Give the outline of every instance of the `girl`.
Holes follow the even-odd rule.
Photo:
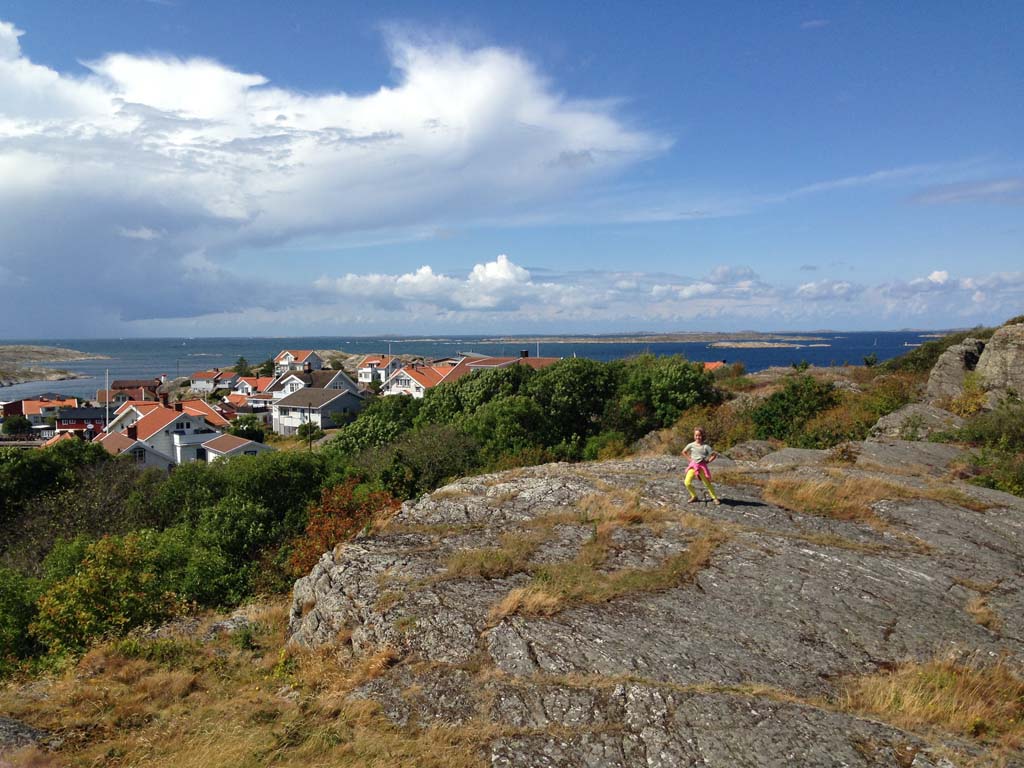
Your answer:
[[[684,448],[681,455],[690,460],[685,475],[684,484],[690,495],[688,503],[697,502],[697,497],[692,485],[694,476],[699,475],[715,505],[720,505],[720,501],[716,496],[710,481],[711,476],[708,465],[716,459],[718,455],[711,447],[705,443],[705,433],[703,428],[699,427],[694,430],[694,440]]]

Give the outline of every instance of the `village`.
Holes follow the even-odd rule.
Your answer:
[[[184,381],[171,382],[166,376],[150,379],[117,379],[98,391],[92,402],[51,392],[2,403],[5,438],[1,445],[45,448],[60,441],[76,439],[96,442],[113,455],[130,455],[140,467],[169,470],[186,462],[208,462],[239,455],[254,455],[276,449],[261,439],[264,432],[285,438],[323,436],[325,431],[351,423],[370,398],[402,395],[420,399],[429,390],[476,372],[517,365],[540,369],[556,363],[560,357],[531,357],[526,349],[514,357],[495,357],[469,353],[437,359],[409,361],[389,354],[365,354],[347,373],[338,360],[327,361],[314,350],[283,350],[258,369],[240,366],[247,375],[230,368],[195,371]],[[260,439],[246,437],[253,428]],[[17,430],[8,428],[15,423],[23,426]]]

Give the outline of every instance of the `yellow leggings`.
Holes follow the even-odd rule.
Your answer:
[[[686,473],[684,481],[685,486],[689,493],[691,498],[696,498],[696,494],[693,487],[693,481],[694,475],[698,473],[693,469],[689,469]],[[717,500],[714,490],[709,479],[702,474],[700,475],[701,479],[711,498]]]

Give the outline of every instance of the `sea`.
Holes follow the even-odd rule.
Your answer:
[[[744,348],[712,347],[706,342],[617,341],[603,336],[600,341],[570,341],[540,338],[525,342],[494,340],[494,336],[382,337],[240,337],[88,339],[20,339],[0,340],[0,344],[25,344],[61,347],[104,356],[100,359],[48,363],[44,366],[83,374],[85,378],[51,382],[29,382],[0,388],[0,403],[49,392],[92,399],[103,386],[105,374],[110,380],[184,376],[215,367],[230,367],[242,356],[255,365],[285,349],[330,349],[352,354],[384,353],[418,355],[431,358],[471,352],[495,356],[514,356],[526,349],[531,356],[571,358],[575,356],[603,361],[625,358],[646,352],[661,356],[680,354],[693,361],[743,362],[748,372],[806,362],[815,366],[862,364],[864,357],[873,353],[880,362],[899,355],[939,334],[926,331],[834,332],[819,331],[795,334],[773,334],[772,341],[793,345],[785,348]]]

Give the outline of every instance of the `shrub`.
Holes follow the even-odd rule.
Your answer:
[[[265,439],[265,432],[263,423],[253,414],[244,414],[235,418],[232,422],[229,429],[229,433],[233,435],[260,443],[263,443]]]
[[[167,591],[154,532],[140,532],[121,537],[107,537],[90,546],[80,566],[73,575],[51,586],[39,599],[37,616],[31,627],[32,634],[54,653],[83,651],[93,639],[107,635],[119,635],[136,626],[165,619],[179,606],[173,595]]]
[[[398,501],[388,493],[374,490],[351,479],[343,485],[322,490],[320,502],[310,507],[305,535],[294,541],[288,567],[294,576],[307,575],[323,553],[356,535],[375,515],[397,509]]]
[[[15,414],[4,418],[2,426],[3,433],[9,435],[17,435],[28,434],[32,432],[32,423],[28,418],[20,414]]]
[[[296,436],[299,440],[306,441],[313,441],[324,437],[325,433],[318,425],[312,422],[305,422],[296,429]]]
[[[614,458],[625,455],[628,451],[625,435],[621,432],[609,431],[590,437],[587,441],[583,450],[583,459],[590,460]]]
[[[34,619],[37,582],[11,569],[0,567],[0,678],[8,673],[15,665],[18,659],[26,658],[36,649],[33,641],[28,632],[29,623]]]
[[[467,474],[480,466],[480,449],[476,441],[462,430],[449,425],[424,425],[412,430],[390,445],[365,451],[353,460],[353,470],[398,498],[403,499],[411,498],[440,486],[450,479]]]
[[[833,387],[829,383],[819,382],[807,374],[787,379],[783,389],[771,395],[752,410],[751,417],[754,423],[756,437],[760,439],[777,438],[788,442],[792,438],[798,435],[806,423],[819,413],[833,406],[837,401],[838,397]]]
[[[480,446],[483,457],[487,462],[493,462],[504,454],[517,453],[546,444],[548,423],[540,405],[528,396],[516,395],[496,399],[480,406],[474,413],[463,420],[462,428]]]
[[[991,412],[979,414],[968,420],[959,433],[959,438],[966,441],[1009,452],[1024,452],[1024,404],[1014,403],[1004,403]]]
[[[962,392],[950,400],[947,408],[952,412],[963,417],[969,417],[978,414],[985,408],[987,400],[986,393],[976,372],[972,371],[965,376]]]

